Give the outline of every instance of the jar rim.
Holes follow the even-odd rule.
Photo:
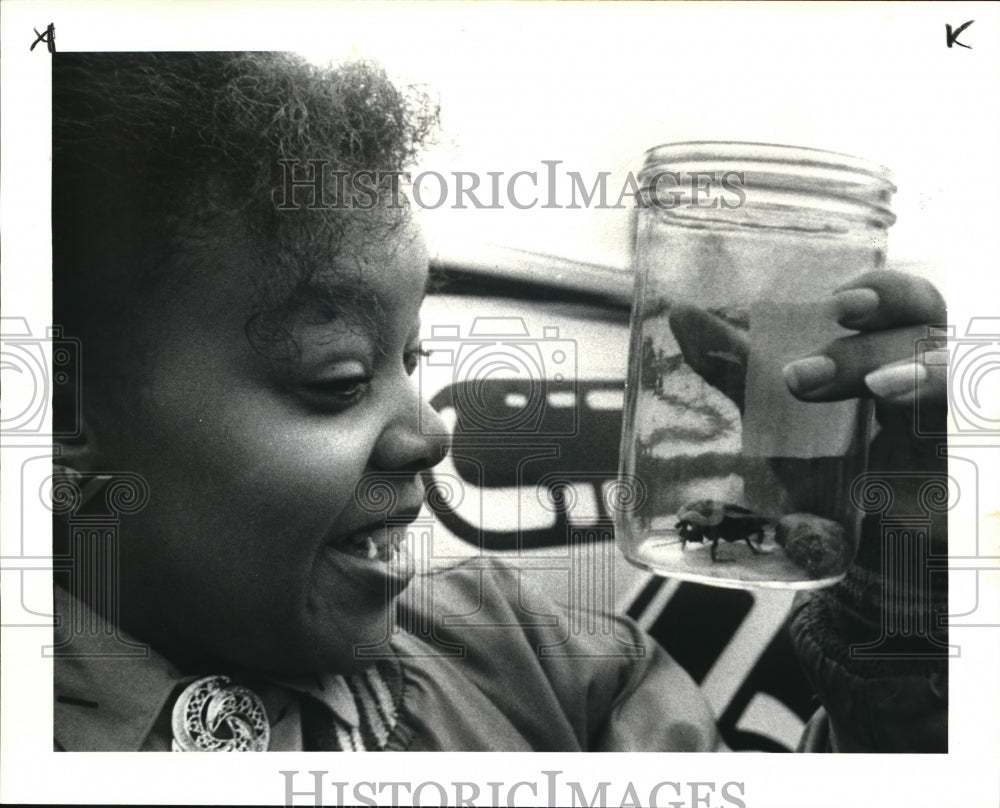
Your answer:
[[[702,189],[693,183],[720,174],[721,188],[739,180],[741,203],[724,207],[742,207],[751,193],[757,202],[766,201],[769,207],[805,208],[829,211],[864,219],[874,219],[889,227],[895,220],[890,204],[896,190],[890,169],[878,163],[845,154],[804,147],[759,143],[716,141],[692,141],[666,144],[647,150],[645,163],[638,175],[640,199],[644,206],[664,207],[655,202],[664,191],[673,216],[697,216],[703,213],[682,212]],[[847,214],[844,204],[854,209],[854,214]]]
[[[644,168],[664,163],[730,160],[744,162],[781,164],[807,168],[840,170],[864,174],[888,184],[892,192],[896,190],[891,169],[880,163],[844,153],[809,147],[757,142],[727,141],[684,141],[657,145],[645,151]]]

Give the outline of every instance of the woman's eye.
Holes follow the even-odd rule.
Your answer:
[[[372,380],[370,374],[309,382],[303,386],[310,397],[318,399],[326,406],[336,409],[344,408],[357,402],[367,391]]]
[[[404,352],[404,365],[408,375],[412,375],[418,366],[421,357],[428,357],[434,352],[421,346],[416,348],[409,349]]]

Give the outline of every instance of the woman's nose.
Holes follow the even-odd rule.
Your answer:
[[[401,407],[401,412],[384,429],[376,445],[373,459],[376,466],[385,469],[418,471],[430,468],[441,462],[451,450],[451,436],[446,426],[436,411],[422,398],[408,401],[408,406]]]

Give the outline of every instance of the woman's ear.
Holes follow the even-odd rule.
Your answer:
[[[77,490],[79,498],[77,508],[92,498],[111,477],[100,472],[107,470],[100,468],[99,452],[95,433],[83,418],[79,434],[73,437],[59,439],[53,462],[54,477],[61,483],[70,485]]]
[[[79,472],[96,471],[98,456],[96,435],[91,425],[85,418],[81,418],[79,433],[71,437],[57,437],[56,465],[66,466]]]

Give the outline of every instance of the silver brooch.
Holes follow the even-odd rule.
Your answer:
[[[194,682],[181,693],[172,711],[173,751],[268,751],[270,728],[262,700],[248,688],[232,684],[230,678],[223,676],[210,676]]]

